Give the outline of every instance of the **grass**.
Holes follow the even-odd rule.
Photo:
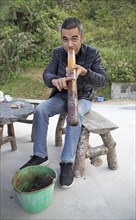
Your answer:
[[[4,92],[4,94],[8,94],[15,98],[19,98],[34,99],[47,99],[51,91],[51,89],[47,88],[44,83],[42,77],[43,70],[35,70],[31,69],[26,71],[28,72],[16,74],[11,74],[2,86],[0,90]]]

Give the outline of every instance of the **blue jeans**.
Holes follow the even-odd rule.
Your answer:
[[[57,94],[50,98],[46,101],[42,103],[37,106],[34,118],[34,145],[33,152],[34,150],[34,155],[36,155],[43,158],[47,156],[48,156],[47,147],[47,134],[49,122],[49,118],[57,114],[60,114],[64,112],[67,112],[67,100],[66,96],[62,97],[61,93],[57,93]],[[64,162],[74,162],[76,151],[77,146],[80,135],[83,119],[84,115],[91,109],[91,106],[92,102],[88,100],[83,99],[78,101],[78,116],[79,124],[76,126],[71,126],[67,123],[66,128],[65,141],[61,156],[61,161]]]

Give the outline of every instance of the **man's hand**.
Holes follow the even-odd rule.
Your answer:
[[[85,68],[79,65],[75,64],[75,65],[71,67],[76,70],[76,78],[80,77],[79,76],[79,75],[83,76],[86,75],[87,71]],[[68,76],[68,68],[67,66],[66,71],[67,72],[66,76]]]
[[[75,64],[74,66],[71,66],[76,69],[77,79],[79,75],[83,76],[86,75],[87,71],[85,68],[79,65]]]
[[[66,89],[67,90],[68,89],[67,82],[68,81],[72,80],[74,78],[68,77],[62,77],[64,78],[54,79],[53,78],[52,83],[54,87],[56,87],[60,92],[62,89]]]
[[[57,79],[53,79],[52,82],[53,86],[56,87],[60,92],[62,89],[66,89],[67,91],[68,87],[67,82],[71,80],[75,80],[73,77],[69,77],[68,74],[68,66],[66,69],[67,74],[66,72],[66,77],[61,78]],[[77,79],[79,75],[83,76],[86,75],[87,71],[85,68],[79,65],[75,64],[75,65],[71,67],[76,70],[76,79]]]

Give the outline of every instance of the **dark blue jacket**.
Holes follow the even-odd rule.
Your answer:
[[[96,87],[104,87],[106,83],[107,79],[106,76],[105,71],[102,64],[98,49],[94,47],[89,46],[83,43],[80,51],[76,56],[76,64],[80,65],[87,69],[87,74],[84,76],[79,76],[77,80],[77,87],[78,99],[85,99],[92,100],[93,98],[93,88]],[[49,64],[45,70],[43,74],[43,78],[45,83],[48,87],[53,88],[50,97],[54,95],[56,92],[60,92],[51,84],[52,79],[56,79],[58,78],[65,77],[66,73],[67,61],[67,53],[62,46],[58,47],[53,50],[52,58]],[[61,93],[65,92],[66,94],[66,90],[62,90]]]

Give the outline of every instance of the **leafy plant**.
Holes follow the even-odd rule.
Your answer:
[[[106,69],[108,75],[108,79],[110,83],[113,82],[135,82],[136,77],[135,68],[136,62],[135,64],[136,56],[134,53],[133,47],[127,48],[116,48],[112,47],[114,48],[103,48],[101,49],[101,53],[103,58],[103,62]]]
[[[32,1],[24,0],[16,0],[12,1],[8,0],[8,5],[2,0],[0,3],[1,7],[0,16],[1,25],[0,30],[1,34],[0,35],[0,81],[1,85],[4,84],[4,80],[11,74],[13,78],[13,72],[18,78],[23,69],[31,68],[42,68],[46,67],[50,60],[53,48],[61,44],[60,39],[60,25],[65,18],[70,16],[77,17],[81,20],[84,25],[85,33],[85,43],[99,48],[108,77],[109,87],[112,82],[135,82],[136,52],[135,54],[136,45],[135,41],[136,31],[135,27],[136,19],[136,2],[133,0],[113,0],[106,1],[96,0],[78,0],[74,1],[70,0],[30,0]]]

